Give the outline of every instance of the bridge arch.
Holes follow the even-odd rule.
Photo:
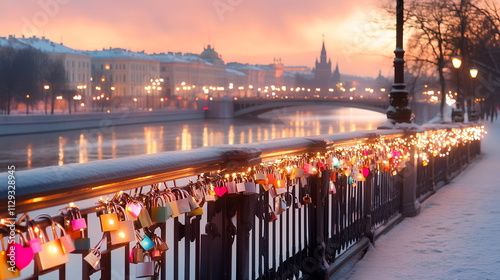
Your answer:
[[[359,100],[319,99],[256,99],[248,100],[242,99],[242,100],[233,100],[234,112],[234,117],[255,116],[268,111],[289,107],[307,106],[316,105],[326,106],[345,107],[357,108],[362,109],[385,113],[388,106],[388,102],[384,100]]]

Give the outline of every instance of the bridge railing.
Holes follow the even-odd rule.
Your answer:
[[[72,218],[68,206],[69,202],[77,205],[88,226],[83,232],[90,242],[69,254],[69,262],[49,267],[33,262],[21,271],[23,278],[38,279],[45,277],[64,279],[82,275],[82,279],[130,279],[142,271],[144,262],[130,257],[140,251],[140,241],[146,236],[157,241],[149,253],[161,252],[154,260],[157,279],[327,279],[344,263],[347,257],[364,248],[395,220],[418,213],[417,198],[421,199],[443,182],[447,182],[480,152],[481,126],[452,125],[446,126],[422,127],[419,131],[399,130],[366,131],[310,137],[280,139],[250,144],[215,146],[186,151],[178,151],[6,173],[0,174],[0,180],[14,186],[11,193],[1,193],[1,207],[0,215],[7,226],[16,220],[15,227],[22,232],[34,229],[44,232],[53,223],[42,214],[49,214],[55,222],[67,226]],[[121,243],[113,241],[113,231],[101,234],[102,218],[115,207],[142,201],[144,213],[151,214],[151,195],[173,193],[185,190],[196,204],[191,211],[150,225],[140,219],[134,222],[134,229],[139,236],[131,241]],[[101,242],[99,266],[92,267],[88,261],[89,249]],[[248,193],[232,191],[231,186],[245,186],[248,182]],[[438,137],[448,137],[450,141],[434,145]],[[131,212],[118,212],[119,216],[135,219]],[[170,248],[165,251],[158,249],[162,239]],[[8,236],[10,227],[2,227],[3,236]],[[443,176],[438,172],[444,168]],[[25,219],[28,212],[31,219]]]

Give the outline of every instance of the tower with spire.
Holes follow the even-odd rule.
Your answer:
[[[315,87],[321,88],[321,91],[327,91],[333,84],[332,77],[331,60],[327,57],[324,39],[323,37],[322,47],[319,62],[316,58],[315,67],[313,70]]]

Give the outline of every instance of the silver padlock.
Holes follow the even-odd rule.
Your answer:
[[[101,251],[94,249],[90,249],[88,254],[84,257],[85,261],[91,265],[95,270],[99,270],[100,268]]]
[[[144,256],[144,262],[136,264],[136,277],[139,278],[151,277],[154,276],[155,272],[155,264],[152,260],[149,254],[150,253],[145,253]]]

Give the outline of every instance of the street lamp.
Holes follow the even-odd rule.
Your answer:
[[[471,78],[475,79],[477,76],[479,71],[478,70],[476,67],[472,67],[470,70],[470,74]]]
[[[398,123],[411,123],[411,117],[412,113],[409,104],[409,96],[404,79],[404,54],[405,52],[403,46],[404,4],[404,0],[397,0],[396,13],[396,42],[395,57],[393,62],[394,66],[394,82],[391,90],[389,94],[389,106],[387,110],[387,122],[379,127],[379,129],[388,129],[393,128]]]
[[[459,56],[456,56],[452,57],[452,62],[453,66],[455,69],[459,69],[461,67],[462,61],[461,57]]]
[[[43,87],[46,93],[44,97],[45,102],[44,103],[45,114],[47,114],[48,109],[47,108],[48,104],[47,106],[48,98],[48,90],[50,89],[50,85],[44,85]]]
[[[456,110],[452,113],[452,117],[453,121],[459,122],[463,122],[464,118],[463,117],[464,112],[463,111],[463,101],[460,92],[459,81],[460,83],[459,70],[462,64],[462,60],[460,56],[452,56],[451,61],[453,66],[456,70],[456,81],[457,85],[456,86]]]
[[[472,79],[472,85],[471,104],[471,112],[472,112],[471,116],[468,117],[473,121],[477,120],[477,113],[475,109],[475,95],[476,97],[475,90],[475,82],[479,72],[477,68],[476,67],[472,67],[469,71]]]
[[[26,96],[26,113],[28,116],[29,112],[30,95],[28,93]]]

